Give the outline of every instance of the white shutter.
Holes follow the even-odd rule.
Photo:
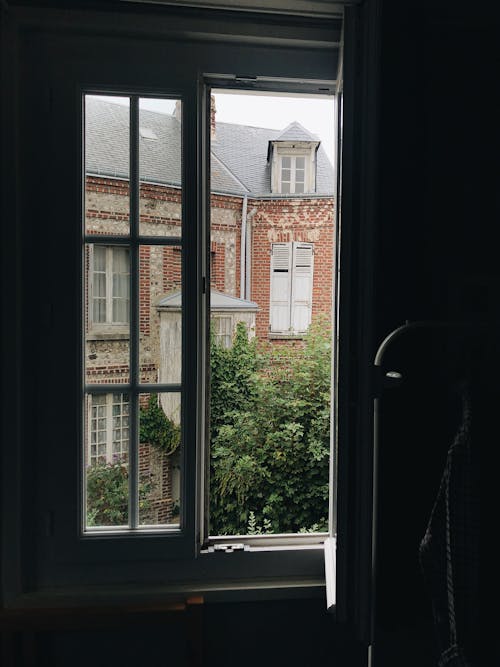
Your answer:
[[[298,243],[293,243],[293,272],[291,296],[291,325],[294,332],[305,332],[308,328],[311,322],[312,302],[313,270],[313,248],[312,244]]]
[[[271,264],[270,310],[270,331],[280,333],[288,332],[291,326],[290,315],[290,305],[291,283],[292,249],[290,243],[278,243],[272,245]]]

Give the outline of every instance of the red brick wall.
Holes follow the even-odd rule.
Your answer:
[[[256,207],[257,211],[252,219],[252,245],[251,300],[256,301],[260,307],[256,319],[256,335],[262,339],[267,339],[269,331],[271,247],[273,243],[284,242],[303,242],[314,243],[313,300],[312,317],[321,312],[331,315],[333,290],[334,230],[333,199],[321,199],[270,200],[251,200],[249,207]]]

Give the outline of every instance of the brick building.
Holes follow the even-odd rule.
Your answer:
[[[332,312],[334,223],[333,170],[319,139],[295,121],[282,131],[216,122],[213,104],[211,135],[211,284],[213,300],[226,306],[211,309],[217,339],[227,346],[238,320],[246,322],[250,335],[275,343],[300,341],[315,314]],[[85,291],[86,329],[85,370],[87,384],[117,384],[128,381],[130,328],[130,258],[127,246],[113,241],[113,235],[126,235],[129,223],[129,108],[106,98],[87,96],[85,114],[85,223],[87,235],[109,237],[86,246],[86,287]],[[139,251],[139,350],[141,382],[152,384],[159,381],[180,382],[180,366],[176,351],[180,344],[180,311],[175,321],[175,307],[181,287],[181,246],[156,244],[153,237],[182,237],[181,148],[181,110],[179,102],[170,114],[140,108],[139,121],[140,234],[149,239]],[[128,440],[127,396],[118,392],[92,396],[88,410],[88,463],[108,461],[127,454]],[[172,519],[171,476],[172,460],[162,462],[148,445],[141,445],[141,468],[161,481],[155,488],[164,488],[152,505],[163,508],[145,522],[161,523]],[[175,394],[161,399],[166,415],[176,421]]]

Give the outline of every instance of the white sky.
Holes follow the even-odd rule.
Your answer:
[[[279,96],[273,96],[266,94],[244,94],[228,92],[214,92],[216,103],[216,117],[218,121],[282,130],[293,121],[297,121],[313,134],[317,135],[321,141],[332,164],[334,164],[334,103],[332,98],[283,95]],[[171,100],[159,100],[141,98],[140,107],[166,113],[173,113],[175,102]],[[127,102],[124,98],[105,98],[119,102]]]
[[[282,130],[293,121],[297,121],[313,134],[317,135],[321,141],[332,164],[334,157],[334,105],[333,98],[314,98],[302,96],[275,96],[248,94],[214,93],[216,102],[216,117],[218,121]]]

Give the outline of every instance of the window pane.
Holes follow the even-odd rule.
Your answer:
[[[176,526],[180,523],[181,495],[181,462],[180,393],[175,393],[145,394],[140,395],[139,476],[138,484],[139,492],[139,525],[160,526],[171,525]]]
[[[85,230],[87,234],[129,234],[129,100],[125,97],[94,95],[85,95]]]
[[[182,216],[182,144],[181,119],[182,105],[181,100],[145,98],[141,98],[139,102],[140,204],[140,234],[152,236],[181,236]]]
[[[293,120],[312,133],[308,116],[289,118],[293,107],[286,98],[255,96],[249,105],[250,92],[239,99],[242,108],[267,104],[287,119],[281,128],[249,127],[238,113],[215,126],[216,140],[210,144],[214,162],[219,159],[251,192],[239,192],[240,204],[237,217],[231,219],[228,212],[236,208],[236,184],[227,198],[212,184],[210,220],[211,265],[210,430],[209,534],[214,535],[320,532],[328,530],[329,510],[331,346],[334,285],[333,169],[325,153],[319,150],[312,175],[325,189],[310,198],[304,194],[306,157],[295,153],[301,149],[279,144],[294,139],[289,123]],[[224,107],[224,93],[215,93],[215,109]],[[332,121],[331,108],[325,112],[325,121]],[[274,185],[280,185],[280,194],[275,196]],[[232,344],[228,345],[230,319]],[[231,90],[231,101],[238,94]],[[311,155],[316,146],[311,140]]]
[[[151,383],[159,382],[177,384],[181,383],[182,347],[181,284],[181,265],[182,255],[181,248],[177,246],[140,246],[139,320],[140,332],[140,382]]]
[[[122,382],[129,382],[130,290],[130,252],[127,247],[86,244],[84,260],[85,274],[84,279],[85,291],[84,295],[85,313],[85,384],[101,384]]]
[[[105,394],[88,394],[86,398],[86,413],[84,445],[86,504],[86,528],[128,526],[128,518],[129,482],[128,478],[129,426],[123,419],[128,410],[129,396],[125,393],[109,393]]]

